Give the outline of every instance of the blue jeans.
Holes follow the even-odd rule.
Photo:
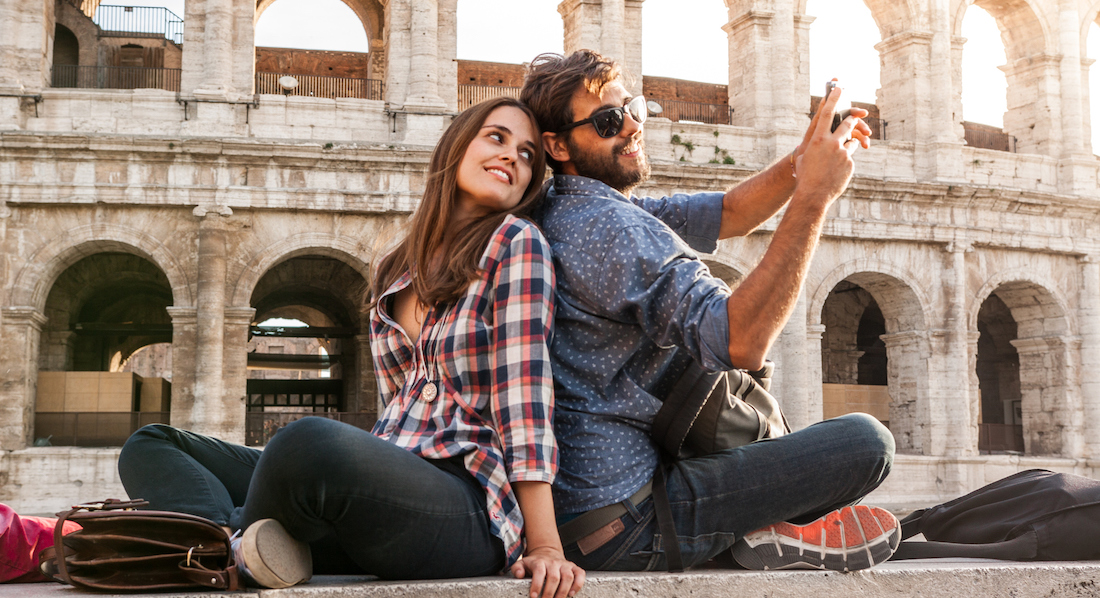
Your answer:
[[[308,417],[287,425],[274,436],[264,450],[243,447],[156,423],[136,431],[122,449],[118,470],[129,497],[150,500],[150,508],[200,515],[233,529],[243,529],[259,519],[277,519],[292,536],[311,545],[316,573],[367,573],[388,579],[420,579],[477,576],[499,573],[506,561],[502,542],[490,533],[484,489],[457,461],[426,460],[353,426],[322,418]]]
[[[894,438],[880,422],[864,414],[852,414],[821,422],[781,438],[763,441],[705,456],[677,461],[667,471],[667,484],[670,503],[684,566],[695,566],[713,558],[749,532],[780,521],[809,522],[830,511],[856,502],[879,485],[889,473],[894,453]],[[588,570],[662,570],[667,568],[661,535],[654,515],[652,497],[636,506],[624,501],[629,512],[620,518],[626,528],[610,541],[585,556],[573,542],[565,546],[567,558]]]

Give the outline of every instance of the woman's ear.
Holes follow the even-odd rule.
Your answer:
[[[551,132],[542,132],[543,145],[548,156],[560,163],[570,162],[570,158],[568,149],[564,139],[560,134]]]

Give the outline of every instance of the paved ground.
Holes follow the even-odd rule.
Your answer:
[[[767,598],[948,597],[976,598],[985,597],[1038,598],[1100,597],[1100,562],[1054,563],[1033,564],[971,559],[943,559],[889,563],[866,571],[844,574],[818,571],[764,572],[705,570],[679,574],[657,573],[592,573],[580,598],[682,598],[711,596]],[[380,582],[365,578],[335,577],[318,577],[308,584],[284,590],[252,590],[231,595],[261,598],[527,598],[527,582],[504,578],[487,578],[426,582]],[[65,598],[89,595],[61,585],[49,583],[0,586],[0,598]],[[217,595],[207,592],[155,595],[167,598]]]

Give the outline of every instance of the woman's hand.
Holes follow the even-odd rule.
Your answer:
[[[522,558],[510,568],[512,573],[518,580],[529,576],[532,580],[530,594],[531,598],[571,598],[581,590],[585,581],[585,571],[575,564],[567,560],[561,550],[547,546],[531,548]]]

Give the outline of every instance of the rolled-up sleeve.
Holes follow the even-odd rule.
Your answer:
[[[713,253],[717,248],[722,216],[724,193],[716,192],[689,194],[676,194],[660,198],[642,198],[632,197],[631,201],[649,213],[662,221],[681,237],[693,250],[705,253]]]
[[[510,481],[533,481],[552,482],[557,470],[557,446],[553,435],[551,422],[554,400],[549,348],[551,333],[555,279],[550,247],[536,227],[529,225],[516,235],[505,248],[493,278],[493,323],[490,342],[490,370],[492,378],[491,411],[494,425],[499,433]]]

